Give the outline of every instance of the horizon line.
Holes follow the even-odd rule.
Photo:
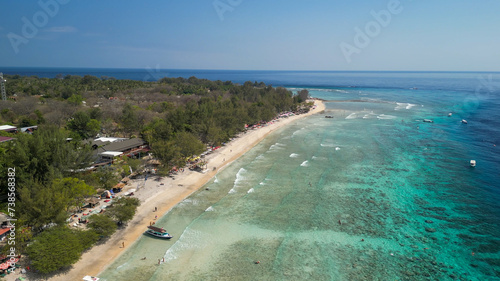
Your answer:
[[[272,70],[252,69],[217,69],[195,68],[155,68],[155,70],[170,70],[193,71],[253,71],[272,72],[276,72],[280,71],[285,72],[405,72],[428,73],[483,73],[481,72],[495,73],[500,72],[500,70],[492,70],[494,71],[486,70],[310,70],[312,69],[304,70],[292,70],[276,69]],[[70,67],[66,66],[62,67],[56,66],[0,66],[0,70],[4,68],[36,68],[59,69],[102,69],[131,70],[148,70],[152,68],[148,67],[138,68],[134,67]]]

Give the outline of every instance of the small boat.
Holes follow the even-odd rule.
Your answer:
[[[324,117],[326,118],[335,118],[332,116],[328,115],[326,116]]]
[[[470,165],[471,167],[475,167],[476,165],[476,160],[470,160]]]
[[[168,233],[167,232],[167,231],[162,228],[160,228],[152,226],[148,226],[148,230],[145,233],[150,235],[154,237],[165,239],[171,239],[173,236]]]
[[[448,117],[451,117],[452,115],[452,113],[450,113],[449,112]]]
[[[433,120],[428,119],[424,119],[423,122],[432,123],[433,123]]]
[[[464,119],[463,118],[461,122],[464,124],[467,124],[467,121]]]

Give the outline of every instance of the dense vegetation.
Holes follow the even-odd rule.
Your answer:
[[[129,174],[129,168],[136,170],[141,164],[140,160],[128,159],[93,172],[76,172],[91,165],[95,157],[91,149],[81,141],[99,134],[118,137],[141,137],[148,142],[155,157],[161,160],[165,171],[174,166],[184,166],[186,158],[204,151],[206,147],[220,145],[244,130],[244,126],[272,120],[281,112],[297,110],[303,106],[308,93],[304,91],[295,96],[284,88],[274,88],[261,83],[246,82],[242,86],[227,82],[190,78],[164,78],[157,82],[147,82],[88,76],[59,76],[53,79],[6,75],[6,89],[10,96],[9,101],[0,101],[0,124],[10,124],[18,127],[38,125],[39,129],[32,135],[19,133],[14,136],[16,140],[0,144],[0,176],[1,196],[6,199],[7,167],[16,167],[16,216],[18,220],[16,230],[16,246],[18,251],[28,254],[33,266],[42,273],[49,273],[72,264],[78,260],[82,252],[101,239],[111,235],[122,224],[132,219],[139,202],[133,198],[123,198],[115,202],[106,212],[90,217],[87,230],[72,230],[65,224],[69,214],[81,207],[85,199],[96,194],[99,189],[109,189],[121,178]]]
[[[69,135],[75,139],[83,139],[96,136],[98,133],[115,136],[142,136],[162,159],[167,166],[174,165],[178,160],[200,152],[205,145],[218,146],[243,130],[245,124],[254,124],[273,119],[279,113],[285,111],[296,111],[308,96],[307,90],[295,95],[283,88],[274,88],[263,83],[246,82],[242,85],[236,85],[231,82],[213,81],[192,77],[188,79],[180,78],[164,78],[156,82],[145,82],[129,80],[118,80],[106,77],[99,78],[88,75],[83,77],[67,75],[52,79],[44,78],[13,76],[6,75],[7,83],[7,91],[16,102],[0,102],[0,121],[5,124],[15,124],[20,127],[49,123],[68,130]]]

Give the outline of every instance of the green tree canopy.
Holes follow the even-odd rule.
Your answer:
[[[117,227],[117,226],[116,222],[112,220],[109,216],[101,214],[96,214],[98,215],[94,215],[90,216],[88,225],[87,226],[100,236],[106,236],[106,237],[111,235],[116,231]]]
[[[80,139],[84,139],[95,136],[100,130],[100,124],[99,120],[91,119],[88,113],[84,111],[80,111],[73,114],[71,120],[67,123],[67,128],[78,135]]]
[[[125,132],[126,132],[130,134],[138,129],[138,118],[136,112],[134,108],[131,104],[128,103],[123,107],[121,119],[121,123]]]
[[[132,219],[135,214],[137,208],[140,204],[139,199],[132,197],[121,197],[113,203],[113,206],[107,210],[106,214],[115,219],[121,224],[126,222]]]
[[[84,198],[95,193],[94,188],[75,178],[64,178],[62,179],[56,179],[50,183],[44,184],[37,182],[33,182],[31,186],[27,187],[25,186],[18,189],[20,200],[20,214],[23,219],[27,221],[36,228],[40,228],[51,223],[59,224],[61,225],[65,223],[70,207],[80,207],[84,201]]]
[[[16,181],[19,186],[28,186],[33,182],[48,183],[54,179],[72,175],[76,170],[88,167],[93,161],[93,157],[89,149],[67,142],[67,136],[54,126],[42,126],[33,135],[27,134],[17,134],[15,141],[8,142],[6,146],[6,157],[0,160],[6,166],[16,168]]]
[[[50,273],[71,265],[78,261],[83,251],[93,245],[98,239],[98,235],[92,231],[86,231],[72,230],[64,226],[62,227],[55,227],[48,229],[34,238],[33,242],[28,246],[27,251],[33,267],[42,273]]]

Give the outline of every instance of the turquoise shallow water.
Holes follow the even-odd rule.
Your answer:
[[[496,185],[495,162],[498,153],[492,143],[494,139],[483,133],[481,142],[470,130],[478,127],[461,125],[462,116],[481,116],[478,107],[471,109],[460,104],[468,94],[457,92],[443,92],[431,102],[430,96],[437,95],[436,91],[422,91],[416,96],[412,90],[368,89],[316,89],[310,94],[327,99],[338,99],[346,101],[327,103],[326,113],[306,118],[276,132],[221,172],[204,188],[182,202],[157,223],[175,236],[170,242],[143,236],[99,277],[105,280],[498,280],[500,273],[500,244],[498,190]],[[481,160],[475,170],[468,166],[468,160],[480,156]],[[432,118],[435,123],[422,123],[423,118]],[[164,258],[166,263],[157,264],[158,258]],[[326,119],[323,115],[333,115],[334,119]],[[453,110],[454,116],[446,117]]]

